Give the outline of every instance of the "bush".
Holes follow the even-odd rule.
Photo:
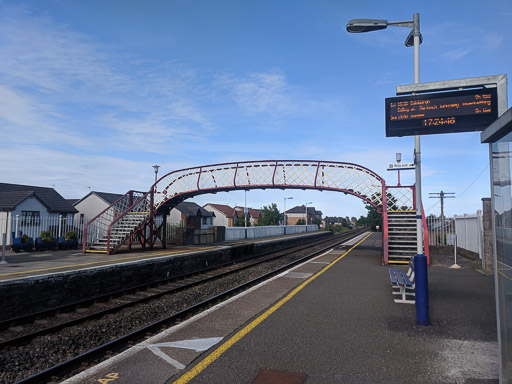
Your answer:
[[[29,243],[30,241],[30,239],[28,235],[24,234],[22,237],[21,242],[24,243]]]
[[[64,237],[66,241],[70,241],[75,239],[76,237],[77,236],[75,231],[68,231],[67,233],[66,231],[65,237]]]
[[[52,232],[50,231],[41,231],[40,236],[42,242],[52,242],[53,240]]]

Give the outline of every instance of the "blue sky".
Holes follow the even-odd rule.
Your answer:
[[[215,0],[133,1],[129,0],[67,1],[62,0],[0,1],[0,178],[2,182],[55,187],[65,198],[81,198],[91,190],[124,193],[130,189],[148,191],[154,179],[153,164],[161,165],[160,174],[188,167],[224,162],[273,159],[325,160],[357,163],[373,170],[394,185],[397,172],[386,172],[386,165],[394,161],[396,152],[401,152],[404,163],[412,160],[414,138],[385,138],[384,98],[394,96],[396,85],[413,83],[413,49],[404,46],[408,28],[393,28],[366,34],[348,34],[344,28],[348,20],[358,17],[408,21],[418,11],[424,40],[420,50],[420,81],[425,82],[511,73],[512,1],[356,1],[314,0],[251,1]],[[442,191],[455,193],[456,198],[445,201],[446,214],[474,213],[481,208],[481,198],[490,196],[488,158],[488,146],[480,143],[479,132],[422,137],[422,187],[426,212],[440,214],[438,200],[428,198],[427,194]],[[284,197],[293,197],[286,207],[308,203],[330,216],[358,216],[367,214],[361,199],[337,193],[309,191],[265,191],[247,192],[247,205],[256,208],[276,202],[281,210]],[[198,203],[244,204],[243,191],[196,197]],[[402,184],[413,184],[414,172],[402,172]]]

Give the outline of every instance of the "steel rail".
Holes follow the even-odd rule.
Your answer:
[[[200,284],[215,280],[240,271],[271,261],[284,257],[290,254],[334,240],[333,236],[325,239],[313,241],[293,247],[273,252],[269,252],[253,257],[260,259],[251,263],[201,279],[175,287],[169,288],[162,291],[105,309],[96,311],[74,319],[7,340],[0,342],[0,349],[25,343],[36,337],[57,332],[65,328],[72,327],[85,322],[97,319],[112,313],[137,305],[142,304],[166,295],[176,293]],[[220,266],[215,266],[211,268],[207,268],[177,277],[165,280],[165,282],[153,283],[146,285],[139,289],[132,288],[126,291],[120,291],[120,294],[115,297],[119,298],[122,295],[135,294],[139,292],[144,293],[141,289],[147,289],[156,288],[160,285],[178,282],[199,275],[205,275],[214,271],[228,268],[242,262],[250,260],[251,256],[234,262],[225,263]],[[273,257],[263,258],[269,254],[278,254]],[[91,299],[86,302],[92,303],[100,301]],[[105,295],[106,300],[110,299],[109,295]]]
[[[31,376],[16,382],[15,384],[41,383],[66,374],[85,363],[100,358],[108,352],[116,351],[124,347],[130,342],[139,340],[152,333],[160,331],[162,326],[166,326],[186,317],[199,312],[204,308],[213,305],[257,284],[289,269],[327,251],[349,239],[356,237],[368,229],[364,229],[351,231],[341,236],[335,243],[317,250],[310,254],[251,280],[212,297],[158,321],[143,327],[93,349],[80,355]]]
[[[285,247],[277,251],[270,251],[264,252],[258,255],[252,255],[223,263],[195,270],[195,271],[174,276],[164,279],[142,284],[126,289],[120,290],[103,295],[94,296],[94,297],[53,308],[1,321],[0,322],[0,332],[12,326],[28,324],[39,319],[52,316],[58,313],[63,313],[70,312],[79,307],[84,307],[89,306],[97,302],[104,302],[125,295],[139,292],[162,285],[189,278],[195,275],[209,272],[232,265],[256,258],[260,258],[268,255],[287,250],[293,251],[295,249],[307,245],[313,246],[333,239],[330,235],[320,239],[314,239],[302,244]],[[0,348],[4,345],[0,342]]]

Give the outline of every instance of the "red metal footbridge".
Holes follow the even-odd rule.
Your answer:
[[[356,196],[377,209],[383,216],[383,237],[384,259],[386,263],[406,263],[411,255],[410,244],[414,248],[416,243],[414,186],[386,186],[385,180],[374,172],[360,165],[342,162],[293,160],[263,160],[207,165],[170,172],[158,179],[148,192],[129,191],[90,221],[84,228],[83,252],[100,252],[111,254],[117,251],[121,246],[139,243],[151,249],[158,240],[166,247],[166,217],[172,208],[186,199],[203,194],[225,191],[260,189],[310,189],[322,191],[335,191]],[[428,254],[428,248],[424,251]]]

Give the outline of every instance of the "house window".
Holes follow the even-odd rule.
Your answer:
[[[207,225],[208,223],[208,217],[204,216],[206,217],[202,217],[202,223],[203,225]]]
[[[21,214],[21,225],[30,226],[36,226],[40,225],[40,212],[38,211],[22,211]]]

